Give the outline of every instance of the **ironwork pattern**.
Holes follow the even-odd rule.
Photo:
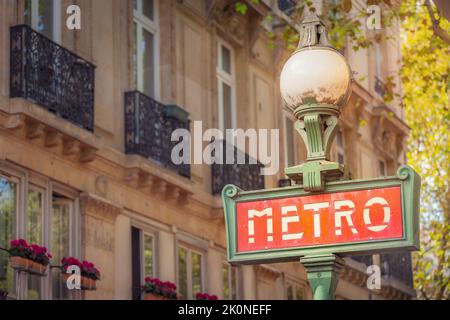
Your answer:
[[[128,154],[136,154],[152,160],[165,167],[176,172],[182,176],[190,178],[190,164],[181,164],[177,165],[172,162],[171,157],[172,149],[179,141],[171,141],[171,134],[176,129],[185,129],[189,131],[190,126],[189,121],[181,121],[174,117],[166,116],[164,111],[166,106],[155,100],[137,91],[133,91],[125,93],[125,152]]]
[[[24,98],[41,106],[61,117],[89,131],[94,131],[94,100],[95,66],[54,42],[26,25],[11,26],[10,33],[10,96]]]
[[[381,254],[381,271],[383,276],[391,277],[396,279],[411,287],[413,286],[412,261],[410,252],[403,252],[401,253],[397,253]]]
[[[224,186],[228,184],[233,184],[244,190],[251,190],[264,189],[264,176],[259,173],[263,165],[258,162],[254,164],[250,164],[250,156],[225,141],[220,141],[223,148],[223,158],[226,159],[227,152],[234,152],[234,159],[241,157],[246,160],[244,164],[237,164],[235,160],[233,164],[220,164],[212,163],[212,195],[220,195]]]

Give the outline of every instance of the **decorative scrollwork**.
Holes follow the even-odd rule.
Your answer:
[[[401,180],[406,180],[410,177],[411,173],[411,168],[408,166],[402,166],[398,169],[397,174],[398,178]]]
[[[222,193],[224,197],[233,198],[234,198],[238,195],[239,191],[239,188],[234,185],[230,184],[227,184],[223,189]]]
[[[90,131],[94,130],[94,98],[95,66],[25,25],[11,27],[10,66],[10,96],[24,98],[37,104],[65,119],[77,125]]]

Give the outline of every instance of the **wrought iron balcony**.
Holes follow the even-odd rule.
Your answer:
[[[382,97],[384,97],[386,92],[385,89],[385,87],[383,81],[378,78],[379,77],[375,77],[375,83],[374,87],[375,91],[376,92]]]
[[[65,119],[92,132],[94,125],[94,98],[95,66],[54,42],[26,25],[11,26],[10,33],[10,96],[24,98],[37,104]]]
[[[246,160],[244,164],[236,164],[236,160],[234,164],[212,164],[212,195],[220,195],[224,186],[228,184],[233,184],[244,190],[251,190],[264,189],[264,176],[260,175],[260,171],[263,166],[261,163],[250,164],[250,156],[233,146],[223,141],[222,142],[224,159],[226,159],[227,152],[234,152],[234,159],[238,159],[238,157],[242,157]]]
[[[380,258],[381,258],[381,271],[383,276],[385,276],[396,279],[413,288],[413,282],[412,263],[411,256],[410,252],[404,252],[402,253],[396,253],[382,254]]]
[[[373,264],[372,255],[364,255],[360,256],[352,256],[351,258],[356,261],[362,263],[363,263],[367,266],[369,266]]]
[[[182,109],[174,105],[170,106],[164,105],[153,99],[137,91],[133,91],[125,93],[125,150],[127,154],[136,154],[150,159],[171,170],[176,172],[182,176],[190,178],[190,164],[185,164],[175,165],[171,160],[171,153],[172,149],[178,142],[171,142],[171,133],[176,129],[184,129],[189,130],[190,127],[188,118],[188,113]]]

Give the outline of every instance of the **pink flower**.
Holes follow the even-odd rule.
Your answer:
[[[151,281],[151,278],[149,277],[145,277],[145,282],[147,283]]]

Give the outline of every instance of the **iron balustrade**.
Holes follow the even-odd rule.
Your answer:
[[[25,25],[11,26],[10,33],[10,98],[18,97],[26,99],[85,129],[93,132],[94,126],[94,100],[95,66],[87,61]]]
[[[224,186],[228,184],[233,184],[244,190],[251,190],[264,189],[265,185],[264,180],[264,176],[260,174],[261,169],[263,166],[260,162],[250,163],[250,156],[232,145],[224,141],[220,141],[223,148],[223,152],[224,164],[220,164],[216,163],[212,164],[212,195],[220,195]],[[233,152],[235,160],[233,164],[227,164],[225,163],[227,152]],[[237,164],[238,157],[245,159],[245,164]]]
[[[125,92],[125,152],[128,154],[136,154],[152,160],[156,162],[160,165],[178,173],[179,175],[190,178],[190,164],[181,164],[177,165],[172,162],[171,157],[172,149],[179,141],[171,141],[172,132],[176,129],[183,129],[190,130],[190,124],[188,119],[182,120],[168,112],[172,106],[167,106],[145,95],[138,91]]]
[[[409,286],[413,287],[412,261],[410,252],[403,252],[401,253],[394,253],[382,254],[380,255],[381,263],[381,271],[382,275],[387,277],[396,279]]]

